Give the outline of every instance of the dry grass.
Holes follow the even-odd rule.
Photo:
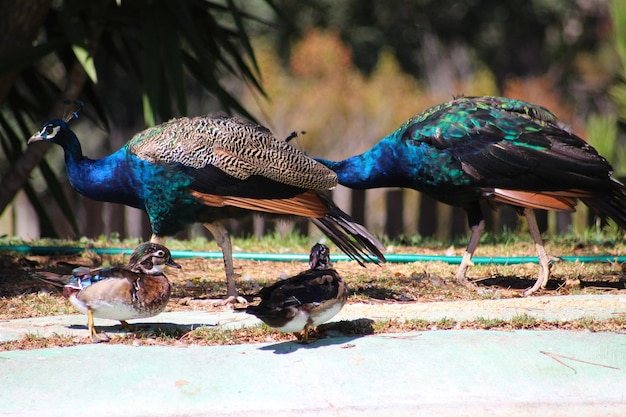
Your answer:
[[[520,297],[525,289],[532,285],[538,266],[533,264],[507,266],[479,265],[470,269],[469,277],[479,279],[480,291],[471,291],[454,283],[452,279],[456,266],[437,262],[402,264],[387,264],[362,268],[353,262],[338,262],[334,265],[351,287],[352,293],[348,302],[384,303],[389,302],[434,302],[448,300],[472,300]],[[72,313],[75,309],[61,296],[60,289],[32,277],[38,270],[69,274],[73,265],[101,266],[126,263],[126,258],[121,256],[100,256],[88,251],[82,255],[45,257],[0,255],[0,320]],[[470,322],[441,321],[433,323],[419,320],[363,322],[342,322],[321,326],[321,331],[337,331],[344,334],[364,335],[386,332],[402,332],[414,330],[453,329],[566,329],[600,331],[623,331],[626,327],[626,318],[599,321],[591,319],[560,323],[543,322],[527,317],[519,317],[506,321],[477,319]],[[222,260],[178,259],[183,269],[166,271],[173,285],[173,292],[166,311],[220,309],[207,301],[226,296]],[[127,336],[113,336],[110,343],[172,345],[201,345],[283,341],[294,339],[293,335],[279,332],[263,326],[228,331],[205,327],[191,330],[172,327],[148,332],[139,331]],[[547,288],[539,293],[553,295],[606,293],[621,293],[626,290],[623,265],[615,263],[580,264],[561,262],[554,264],[552,278]],[[268,262],[235,260],[237,270],[241,275],[237,282],[240,293],[249,299],[264,285],[299,272],[307,266],[300,262]],[[621,255],[626,253],[625,245],[612,242],[585,243],[559,242],[548,242],[548,252],[555,255],[571,255],[573,246],[576,254],[602,254]],[[57,335],[48,339],[29,334],[23,340],[0,344],[0,350],[41,348],[86,343],[83,339]],[[477,255],[512,256],[534,256],[534,247],[526,241],[480,245]],[[463,247],[444,248],[434,245],[425,247],[403,246],[393,248],[396,253],[444,254],[461,255]],[[260,244],[260,250],[304,252],[302,245],[296,242],[291,248]],[[242,243],[234,242],[242,250],[251,250]],[[209,244],[201,250],[218,250]]]
[[[596,320],[592,318],[583,318],[575,320],[554,322],[542,320],[526,315],[519,315],[508,320],[477,318],[471,321],[458,321],[444,318],[434,322],[416,319],[406,320],[382,320],[376,321],[364,319],[334,322],[322,325],[310,335],[313,339],[332,335],[359,337],[377,334],[394,334],[419,331],[456,330],[464,329],[505,331],[524,330],[564,330],[602,332],[624,332],[626,328],[626,317],[618,317],[605,320]],[[188,331],[170,326],[143,331],[139,330],[128,335],[112,336],[108,344],[122,344],[136,346],[182,346],[191,345],[202,346],[231,345],[253,343],[277,343],[297,340],[294,335],[280,332],[265,325],[236,329],[217,329],[209,327],[202,327]],[[73,346],[90,342],[89,338],[55,334],[49,337],[44,337],[33,334],[27,334],[21,339],[0,344],[0,351],[37,349]]]

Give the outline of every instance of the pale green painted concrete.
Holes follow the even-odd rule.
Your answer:
[[[558,331],[486,331],[452,330],[351,337],[339,336],[335,333],[310,345],[287,342],[263,344],[205,347],[146,347],[102,344],[40,350],[0,352],[0,416],[90,416],[163,416],[441,416],[626,416],[626,334]],[[374,304],[349,304],[335,320],[406,318],[469,320],[476,317],[509,318],[522,313],[548,320],[568,320],[581,317],[606,318],[626,313],[626,297],[622,295],[600,296],[531,297],[521,299],[463,302]],[[86,336],[84,315],[65,316],[0,322],[0,335],[4,341],[21,337],[24,333],[48,334],[60,332]],[[142,322],[190,327],[209,325],[231,328],[259,323],[244,313],[188,311],[162,314]],[[120,328],[111,321],[99,320],[98,329],[113,333]]]
[[[626,416],[626,336],[619,334],[555,331],[442,331],[370,336],[358,338],[327,338],[306,346],[291,342],[213,347],[138,347],[102,344],[43,350],[0,352],[0,415],[21,416],[280,416],[417,416],[557,415],[578,416]],[[563,364],[541,352],[560,353]],[[592,364],[574,361],[565,356],[596,363]]]

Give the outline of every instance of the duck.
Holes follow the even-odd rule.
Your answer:
[[[335,316],[345,306],[349,293],[349,287],[332,265],[330,259],[330,252],[328,247],[321,243],[316,243],[311,249],[309,259],[309,269],[289,278],[281,280],[267,287],[262,288],[256,295],[262,299],[257,305],[250,305],[245,308],[245,312],[255,316],[269,326],[281,331],[294,333],[299,341],[306,344],[316,341],[310,335],[311,330]]]
[[[169,300],[171,292],[171,284],[161,268],[165,265],[180,269],[180,265],[173,260],[170,252],[165,246],[151,242],[139,245],[132,254],[126,267],[108,267],[97,269],[82,267],[75,268],[63,288],[63,296],[79,311],[88,317],[87,325],[91,341],[95,343],[111,340],[105,333],[98,334],[95,329],[94,318],[118,320],[125,330],[131,330],[127,320],[151,317],[163,311]],[[39,274],[41,278],[50,283],[59,282],[61,279],[46,279],[44,274]]]

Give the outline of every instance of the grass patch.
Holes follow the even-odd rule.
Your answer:
[[[506,320],[500,319],[489,318],[477,317],[474,321],[477,327],[480,328],[487,330],[494,328],[499,328],[504,326],[507,324]]]
[[[62,335],[55,333],[49,337],[45,337],[34,333],[27,333],[25,336],[18,340],[0,343],[0,351],[23,350],[28,350],[49,348],[66,347],[75,346],[83,343],[82,339],[72,336],[66,335]]]
[[[346,336],[359,337],[380,334],[389,334],[422,331],[477,330],[499,330],[503,331],[526,330],[562,330],[624,333],[626,328],[626,316],[620,316],[604,320],[599,320],[587,317],[569,321],[545,321],[524,314],[515,316],[508,320],[500,319],[477,318],[469,321],[458,321],[445,317],[436,321],[418,319],[396,320],[398,319],[380,320],[361,319],[328,323],[321,326],[310,335],[315,338]],[[221,329],[216,327],[204,326],[188,331],[172,326],[168,326],[147,331],[142,330],[126,335],[110,335],[110,344],[123,344],[137,346],[210,346],[264,343],[297,342],[294,334],[281,332],[262,324],[256,326],[233,329]],[[34,333],[25,335],[21,340],[0,343],[0,351],[41,349],[45,348],[74,346],[80,344],[91,343],[87,337],[82,338],[55,334],[49,337],[43,337]]]
[[[514,316],[511,320],[511,326],[516,329],[531,329],[536,327],[540,321],[537,319],[529,315],[524,313],[524,314]]]
[[[537,264],[503,265],[477,265],[469,269],[468,278],[478,280],[479,291],[472,291],[455,283],[453,279],[457,266],[440,262],[370,265],[363,269],[355,262],[335,262],[335,267],[351,288],[349,303],[435,302],[453,300],[482,300],[518,297],[534,283],[538,268]],[[95,267],[125,264],[129,256],[103,255],[87,250],[75,255],[34,256],[0,252],[0,320],[75,313],[70,303],[61,296],[60,290],[33,278],[35,272],[69,273],[72,268],[63,268],[61,264],[66,263]],[[343,322],[321,326],[322,330],[348,335],[366,335],[378,333],[456,329],[515,330],[564,329],[594,331],[624,331],[626,318],[600,321],[590,318],[564,323],[549,323],[521,314],[509,320],[480,318],[460,323],[447,318],[433,322],[420,320]],[[224,298],[226,290],[222,259],[177,259],[183,270],[165,269],[174,288],[166,311],[189,310],[218,311],[207,299]],[[226,330],[214,328],[178,329],[170,327],[138,332],[128,336],[113,335],[112,343],[171,345],[202,345],[289,341],[295,337],[266,327]],[[555,262],[552,267],[552,277],[546,290],[539,291],[539,295],[602,294],[622,294],[626,287],[626,267],[616,262],[591,263]],[[579,236],[572,235],[552,236],[547,239],[548,253],[552,255],[625,255],[626,247],[622,235],[608,228],[599,236],[594,229]],[[306,262],[266,262],[236,259],[235,268],[240,277],[237,281],[238,290],[251,301],[258,290],[282,277],[294,275],[307,268]],[[308,253],[312,240],[295,233],[281,234],[276,233],[262,238],[234,238],[235,251],[281,253]],[[503,233],[496,235],[486,234],[475,256],[535,256],[534,243],[524,234]],[[414,237],[390,243],[395,253],[446,254],[461,255],[466,245],[465,237],[448,243]],[[96,239],[65,240],[45,239],[34,242],[26,242],[0,237],[0,245],[18,245],[90,247],[137,247],[138,239],[121,239],[113,235]],[[85,341],[65,340],[60,336],[42,340],[36,335],[30,335],[29,339],[2,346],[11,349],[32,348],[71,345]],[[220,251],[215,243],[202,237],[190,240],[168,240],[167,245],[172,249]],[[340,252],[331,244],[331,254]]]
[[[7,320],[16,318],[39,317],[53,315],[74,313],[75,311],[69,302],[58,294],[43,292],[22,294],[12,297],[0,297],[0,320]]]

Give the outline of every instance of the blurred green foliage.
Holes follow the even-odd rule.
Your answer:
[[[63,98],[80,99],[88,104],[86,114],[95,119],[96,125],[105,126],[121,110],[130,120],[142,113],[146,126],[188,113],[188,91],[202,91],[214,98],[220,110],[250,115],[227,85],[231,78],[237,78],[263,94],[255,58],[245,26],[246,21],[260,21],[231,0],[220,1],[192,0],[177,2],[165,0],[96,0],[92,1],[65,0],[54,2],[33,44],[2,51],[0,65],[0,80],[12,83],[9,94],[0,98],[0,144],[4,154],[1,190],[24,183],[24,188],[39,217],[42,233],[49,236],[57,234],[48,210],[26,179],[37,162],[54,199],[65,217],[77,229],[74,212],[61,187],[59,179],[38,153],[41,149],[24,148],[26,140],[46,119],[62,117],[59,104]],[[0,193],[0,214],[13,197],[12,193]],[[112,90],[118,90],[116,103],[107,102]],[[1,77],[14,74],[15,79]]]
[[[24,140],[51,114],[72,78],[72,68],[77,62],[89,75],[79,97],[88,104],[86,114],[92,121],[83,131],[114,124],[134,128],[139,124],[152,124],[188,113],[224,110],[252,117],[269,126],[280,137],[296,130],[307,131],[294,142],[310,154],[339,158],[365,150],[413,114],[455,95],[500,94],[541,104],[555,112],[575,133],[587,138],[614,164],[617,175],[626,175],[626,148],[623,144],[626,109],[626,2],[619,0],[531,0],[523,3],[492,0],[191,0],[176,2],[163,0],[56,0],[33,45],[1,56],[0,76],[16,72],[18,76],[0,108],[0,174],[30,168],[15,166],[24,152]],[[41,178],[68,220],[73,220],[72,203],[65,198],[53,163],[41,162]],[[43,235],[53,236],[55,228],[34,186],[26,182],[24,189],[39,214]],[[118,148],[121,139],[110,138],[108,148]]]

